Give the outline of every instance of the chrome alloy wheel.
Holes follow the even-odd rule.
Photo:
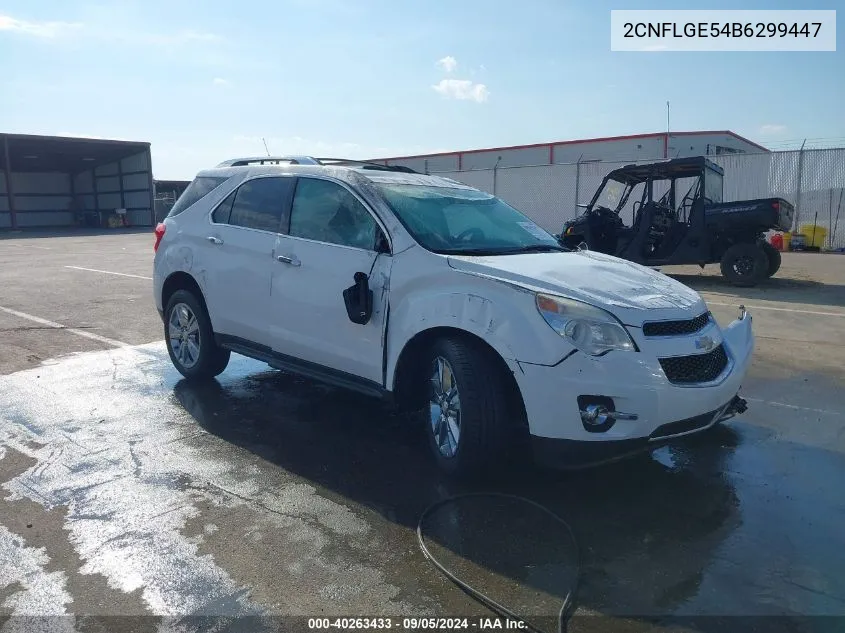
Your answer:
[[[433,371],[430,381],[430,421],[434,439],[442,456],[449,458],[453,457],[457,451],[460,437],[461,413],[459,391],[450,365],[447,360],[438,356],[433,363]]]
[[[198,361],[200,353],[200,330],[196,316],[188,305],[184,303],[179,303],[171,310],[168,326],[169,339],[174,356],[184,368],[188,369],[193,367]]]

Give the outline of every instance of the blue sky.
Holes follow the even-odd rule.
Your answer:
[[[845,52],[825,53],[622,53],[610,51],[610,9],[791,9],[804,8],[801,1],[736,2],[713,0],[697,4],[682,1],[534,0],[515,2],[492,0],[281,0],[241,2],[159,1],[5,0],[0,7],[0,132],[92,136],[152,142],[155,178],[190,178],[200,169],[230,157],[263,153],[262,136],[274,153],[305,153],[363,158],[660,131],[666,126],[665,101],[671,100],[674,130],[729,129],[764,144],[804,138],[845,139]],[[812,9],[841,9],[841,0],[818,0]]]

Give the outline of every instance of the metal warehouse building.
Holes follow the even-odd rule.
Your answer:
[[[78,225],[104,225],[109,218],[119,212],[131,226],[150,226],[153,222],[153,184],[149,143],[94,139],[10,134],[0,134],[0,229],[43,227],[64,227]]]
[[[526,166],[602,161],[630,161],[693,156],[769,152],[766,148],[730,131],[693,131],[683,132],[659,133],[554,142],[535,144],[376,159],[373,161],[394,165],[403,165],[422,172],[446,172]]]

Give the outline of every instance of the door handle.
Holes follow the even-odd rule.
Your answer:
[[[206,239],[213,244],[218,245],[219,245],[223,244],[223,240],[220,239],[214,236],[208,236]]]
[[[288,264],[294,266],[300,266],[301,264],[300,260],[296,259],[296,258],[280,255],[276,258],[279,262]]]

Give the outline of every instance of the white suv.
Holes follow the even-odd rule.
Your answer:
[[[283,157],[232,160],[199,174],[155,231],[154,298],[164,322],[168,352],[176,368],[188,379],[208,379],[223,372],[233,351],[276,367],[394,401],[412,411],[425,411],[431,448],[441,467],[451,474],[473,474],[498,464],[520,438],[529,439],[536,460],[562,467],[582,466],[620,457],[711,426],[746,409],[738,394],[754,345],[750,317],[741,306],[739,318],[722,330],[697,292],[654,270],[603,254],[562,249],[557,239],[500,199],[450,179],[419,174],[408,169],[336,159]]]

